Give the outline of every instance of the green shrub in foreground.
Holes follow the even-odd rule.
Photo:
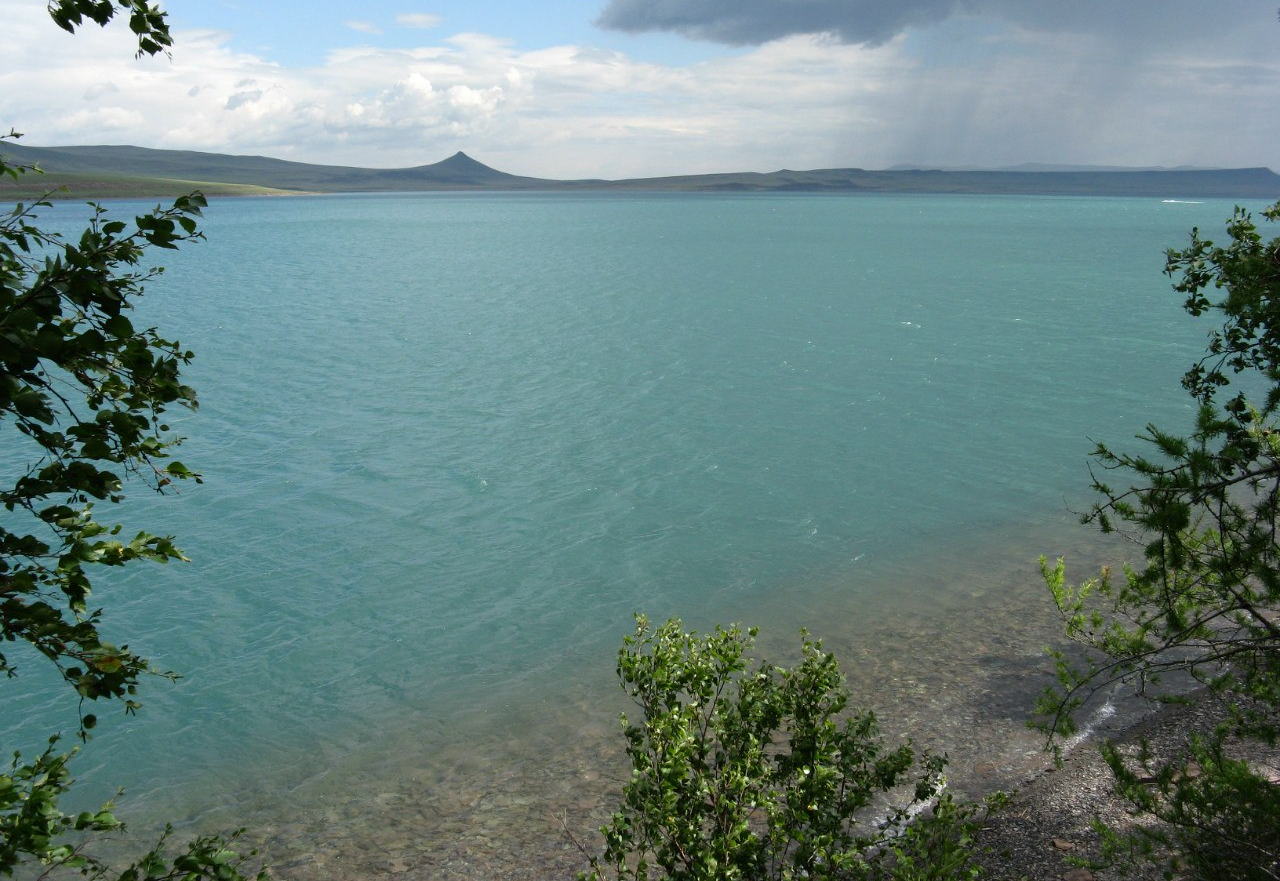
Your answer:
[[[757,630],[732,627],[701,635],[687,631],[674,618],[655,630],[639,615],[636,630],[619,651],[618,672],[622,686],[640,710],[637,721],[621,718],[633,770],[620,807],[603,831],[606,846],[581,879],[864,879],[939,879],[977,876],[970,859],[977,809],[954,803],[943,791],[943,757],[916,753],[910,744],[888,747],[880,737],[874,713],[848,709],[848,694],[836,659],[804,634],[801,664],[788,670],[749,658]]]

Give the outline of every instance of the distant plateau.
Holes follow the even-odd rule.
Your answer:
[[[0,153],[9,164],[38,166],[44,174],[24,174],[0,181],[0,198],[33,199],[52,192],[51,198],[94,198],[172,196],[200,188],[209,195],[284,195],[306,193],[507,191],[700,192],[720,193],[753,192],[987,194],[1191,198],[1280,199],[1280,176],[1267,168],[1205,169],[1097,169],[1045,170],[1037,165],[998,170],[942,170],[925,168],[782,170],[765,173],[742,172],[612,180],[555,180],[512,175],[490,167],[460,152],[438,163],[409,168],[381,169],[309,164],[263,157],[118,146],[33,147],[3,140]]]

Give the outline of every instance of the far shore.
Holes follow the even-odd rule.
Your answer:
[[[318,195],[322,193],[222,183],[178,180],[132,181],[117,181],[75,178],[69,179],[62,175],[20,176],[18,180],[0,180],[0,201],[82,201],[160,199],[172,199],[198,191],[209,198],[238,197],[269,197]]]

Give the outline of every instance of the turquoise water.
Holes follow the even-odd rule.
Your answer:
[[[108,718],[78,765],[88,791],[101,796],[124,784],[140,811],[194,824],[254,822],[290,877],[346,877],[413,869],[437,877],[519,876],[532,858],[513,842],[576,865],[551,817],[577,811],[565,824],[589,831],[617,769],[612,657],[636,610],[705,627],[728,620],[762,625],[769,650],[784,657],[805,625],[840,652],[859,697],[882,711],[887,727],[949,744],[960,780],[1016,775],[1034,745],[1018,731],[1054,629],[1033,564],[1039,553],[1099,554],[1069,511],[1087,506],[1089,438],[1124,441],[1149,421],[1175,425],[1189,415],[1176,379],[1200,350],[1207,326],[1185,317],[1161,272],[1164,248],[1182,243],[1192,225],[1216,231],[1233,206],[1115,199],[914,196],[467,195],[220,199],[208,211],[207,242],[175,252],[138,311],[199,354],[188,376],[201,393],[201,411],[173,422],[188,439],[181,457],[207,480],[164,499],[132,499],[122,516],[176,534],[193,563],[99,578],[110,630],[186,678],[148,687],[141,716]],[[31,744],[75,713],[60,691],[39,687],[16,698],[2,742]]]

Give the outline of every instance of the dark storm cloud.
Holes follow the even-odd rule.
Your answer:
[[[907,28],[932,25],[959,13],[971,13],[1041,30],[1128,34],[1140,41],[1173,37],[1203,36],[1232,20],[1259,18],[1256,0],[1219,0],[1214,4],[1195,0],[1167,0],[1157,7],[1137,0],[871,0],[609,0],[596,22],[599,27],[627,32],[668,31],[692,38],[732,45],[754,45],[794,34],[830,33],[845,43],[876,45],[888,41]],[[1257,26],[1275,26],[1273,10],[1266,10]]]
[[[960,0],[783,0],[610,0],[596,23],[601,27],[635,33],[649,31],[671,31],[693,38],[734,45],[758,44],[792,34],[830,32],[845,42],[875,44],[886,42],[906,27],[929,24],[942,20],[963,4]]]

